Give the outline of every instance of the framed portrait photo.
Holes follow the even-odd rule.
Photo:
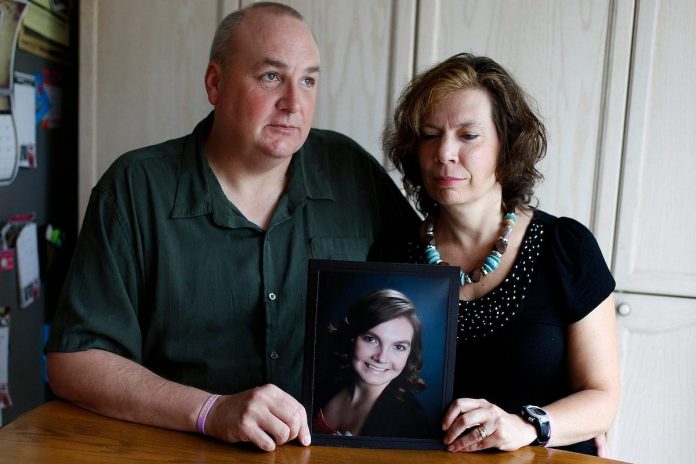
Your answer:
[[[443,449],[441,423],[443,414],[452,401],[452,395],[459,285],[459,269],[454,267],[412,264],[374,263],[328,260],[309,260],[303,401],[308,415],[313,444],[340,446],[382,448]]]

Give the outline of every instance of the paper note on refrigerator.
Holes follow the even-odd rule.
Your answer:
[[[31,222],[24,225],[18,237],[15,245],[18,274],[18,283],[20,294],[20,307],[25,308],[38,298],[40,294],[39,265],[37,234],[37,228],[36,223]]]

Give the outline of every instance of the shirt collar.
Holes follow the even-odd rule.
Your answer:
[[[173,218],[182,218],[193,217],[207,214],[211,212],[211,201],[208,183],[206,177],[207,161],[204,150],[206,138],[212,126],[213,111],[207,117],[197,124],[192,134],[185,138],[183,152],[180,164],[180,168],[176,194],[171,216]]]
[[[337,173],[333,173],[329,164],[331,153],[327,153],[329,149],[326,140],[326,133],[312,128],[306,142],[294,156],[290,178],[289,189],[295,184],[302,189],[302,193],[307,199],[316,200],[334,200],[334,184],[332,180]]]
[[[334,195],[331,171],[328,162],[327,148],[325,138],[322,133],[312,129],[307,140],[298,152],[293,155],[293,160],[290,167],[287,191],[292,200],[295,195],[297,200],[304,198],[311,200],[334,200]]]
[[[214,221],[220,225],[230,227],[248,227],[253,226],[226,197],[209,167],[205,154],[205,141],[211,129],[214,116],[212,112],[197,125],[192,134],[185,139],[176,194],[171,216],[173,219],[193,217],[212,213]],[[288,171],[288,185],[280,200],[271,222],[272,225],[285,219],[309,200],[334,200],[334,195],[328,158],[324,153],[328,150],[325,135],[322,131],[311,130],[307,141],[294,155]]]

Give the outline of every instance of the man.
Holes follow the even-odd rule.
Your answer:
[[[320,63],[316,42],[298,12],[281,4],[259,3],[226,17],[217,30],[205,76],[206,91],[214,110],[189,136],[126,154],[115,162],[94,188],[73,261],[47,346],[49,383],[56,394],[86,408],[116,418],[180,430],[201,432],[229,442],[249,441],[266,451],[295,438],[305,445],[310,442],[306,413],[296,399],[301,395],[307,258],[365,260],[376,241],[412,228],[417,217],[378,164],[350,139],[329,131],[310,130],[314,110]]]

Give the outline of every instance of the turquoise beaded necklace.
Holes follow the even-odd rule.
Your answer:
[[[460,269],[460,285],[463,286],[475,282],[479,282],[481,278],[495,271],[499,266],[501,257],[507,249],[508,245],[508,239],[516,222],[517,218],[515,213],[508,213],[503,216],[502,225],[502,232],[494,244],[494,248],[486,258],[481,266],[473,271],[470,275]],[[435,219],[431,214],[424,220],[423,238],[425,245],[425,259],[428,264],[449,265],[448,263],[442,260],[435,241]]]

